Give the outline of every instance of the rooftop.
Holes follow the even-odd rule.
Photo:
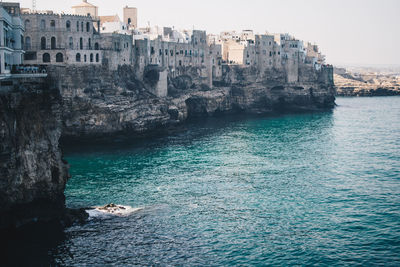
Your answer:
[[[73,8],[88,7],[98,7],[94,5],[87,2],[87,0],[82,0],[84,1],[80,4],[72,7]]]

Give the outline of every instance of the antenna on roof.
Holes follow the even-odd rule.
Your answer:
[[[36,11],[36,0],[32,0],[32,11]]]

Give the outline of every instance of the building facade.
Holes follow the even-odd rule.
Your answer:
[[[82,0],[84,1],[80,4],[72,7],[72,9],[75,15],[84,16],[90,16],[94,18],[97,18],[98,16],[98,7],[94,5],[87,2],[87,0]]]
[[[94,64],[101,64],[102,55],[100,49],[100,45],[99,41],[100,37],[99,33],[94,26],[100,24],[90,16],[84,16],[60,14],[28,12],[21,15],[26,30],[24,46],[26,51],[25,60],[25,64],[77,64],[81,65]]]
[[[24,27],[21,20],[20,15],[20,7],[18,3],[5,3],[1,2],[0,5],[0,74],[7,74],[11,72],[13,65],[18,65],[23,63],[24,45]]]
[[[138,27],[138,15],[137,8],[125,6],[123,10],[123,23],[128,26],[129,29],[137,29]]]

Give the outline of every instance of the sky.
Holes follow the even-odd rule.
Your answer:
[[[208,33],[218,33],[222,31],[252,29],[257,33],[289,33],[302,40],[318,44],[327,58],[327,63],[338,65],[368,66],[375,65],[400,65],[400,0],[255,0],[199,0],[195,1],[187,0],[88,0],[88,2],[99,6],[99,15],[109,15],[118,14],[122,20],[122,8],[127,5],[138,8],[138,18],[139,28],[149,25],[168,26],[175,26],[175,28],[198,29],[207,30]],[[37,10],[53,10],[59,12],[71,13],[71,6],[78,4],[82,0],[37,0]],[[20,2],[22,7],[32,7],[32,0],[7,0],[11,2]]]

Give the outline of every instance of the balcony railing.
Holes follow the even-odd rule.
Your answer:
[[[12,65],[11,68],[11,74],[46,74],[47,72],[46,66],[44,65]]]

